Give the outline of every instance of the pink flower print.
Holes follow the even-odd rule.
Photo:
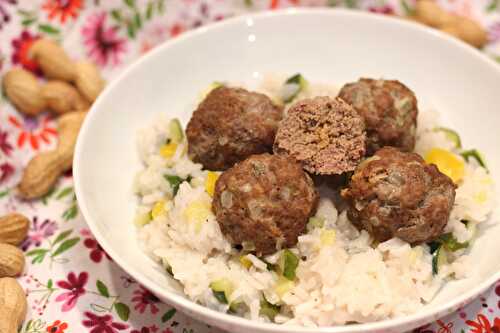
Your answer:
[[[51,116],[31,117],[23,116],[22,118],[18,118],[12,115],[9,115],[8,120],[12,126],[16,128],[19,132],[17,140],[17,147],[22,148],[25,144],[29,143],[29,144],[33,150],[38,150],[42,144],[50,144],[51,140],[51,137],[57,137],[57,132],[53,125]]]
[[[431,328],[430,330],[431,324],[427,324],[423,326],[415,329],[411,332],[416,333],[435,333]]]
[[[116,333],[123,330],[129,328],[129,325],[117,322],[113,322],[113,318],[110,314],[101,316],[88,312],[83,313],[88,319],[83,320],[82,323],[86,328],[91,328],[90,333]]]
[[[43,240],[53,235],[58,227],[56,223],[47,219],[40,223],[38,217],[35,216],[32,222],[26,238],[21,245],[22,250],[26,251],[32,246],[36,247],[40,246]]]
[[[49,20],[53,20],[55,18],[59,17],[61,23],[64,24],[67,18],[71,16],[74,20],[78,17],[79,13],[83,6],[83,0],[46,0],[42,7],[46,12],[47,10]]]
[[[145,312],[148,306],[150,306],[150,313],[154,314],[158,313],[159,309],[156,304],[160,302],[160,300],[148,290],[141,286],[133,292],[134,296],[131,301],[135,303],[134,309],[140,312],[141,314]]]
[[[133,330],[129,333],[149,333],[154,332],[147,327],[143,327],[139,330]]]
[[[80,230],[80,234],[85,237],[93,237],[93,236],[89,229],[85,228],[83,228]]]
[[[2,131],[0,128],[0,151],[2,151],[6,156],[10,156],[11,152],[12,152],[13,148],[12,144],[8,141],[8,134],[6,131]]]
[[[394,13],[394,8],[391,6],[387,4],[386,5],[376,6],[371,6],[367,9],[371,12],[376,13],[389,15],[393,15]]]
[[[68,292],[65,292],[59,295],[56,299],[57,302],[64,302],[62,306],[62,312],[66,312],[71,310],[75,306],[77,302],[79,297],[85,294],[85,290],[84,287],[88,280],[88,273],[84,272],[80,273],[78,277],[72,272],[70,272],[67,277],[67,281],[62,280],[57,282],[57,284],[60,288],[68,290]]]
[[[1,164],[0,165],[0,184],[6,181],[13,175],[15,170],[12,164],[8,163],[9,162],[5,162]]]
[[[82,28],[82,32],[88,56],[100,66],[104,66],[111,62],[113,66],[120,63],[120,54],[126,51],[126,40],[117,36],[117,27],[107,27],[106,22],[107,14],[103,12],[89,16],[86,23]]]
[[[490,42],[496,42],[500,40],[500,22],[496,22],[488,28],[488,38]]]
[[[179,35],[187,29],[183,26],[183,25],[179,23],[174,23],[169,29],[170,36],[173,38]]]
[[[6,8],[6,7],[3,6],[9,4],[13,5],[17,4],[17,0],[0,0],[0,30],[3,26],[5,22],[6,23],[10,22],[11,18],[11,17]]]
[[[38,64],[29,56],[29,50],[35,41],[41,37],[38,35],[32,35],[28,30],[23,30],[18,38],[14,38],[11,43],[13,51],[11,56],[11,60],[13,64],[20,64],[26,69],[36,74],[41,74]]]
[[[89,237],[84,240],[84,246],[91,250],[90,255],[90,259],[96,263],[100,263],[103,257],[105,257],[110,260],[112,259],[109,256],[99,244],[93,237]]]

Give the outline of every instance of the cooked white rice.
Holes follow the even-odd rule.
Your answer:
[[[173,277],[181,283],[187,296],[194,301],[220,311],[227,311],[229,306],[218,301],[210,288],[210,282],[225,278],[235,286],[228,302],[245,302],[248,310],[241,315],[247,318],[259,321],[270,321],[267,317],[260,315],[260,302],[264,295],[267,302],[282,304],[280,314],[275,317],[276,323],[310,326],[321,326],[343,324],[350,322],[367,322],[406,315],[415,312],[432,299],[447,280],[467,278],[466,262],[468,258],[466,249],[447,254],[449,263],[439,267],[439,274],[433,274],[431,253],[428,245],[414,246],[395,238],[375,246],[369,234],[353,227],[344,212],[335,207],[335,192],[321,187],[321,199],[317,215],[326,221],[323,228],[316,228],[301,236],[293,252],[306,260],[300,261],[294,282],[285,282],[273,271],[268,271],[266,262],[276,263],[279,253],[261,259],[247,254],[246,259],[251,263],[248,269],[222,234],[211,210],[211,197],[204,188],[208,172],[187,158],[185,141],[179,144],[173,157],[167,160],[158,153],[169,136],[169,119],[162,115],[138,135],[138,150],[145,167],[135,179],[135,189],[139,199],[137,215],[141,225],[158,202],[163,202],[163,210],[148,223],[139,227],[138,236],[145,252],[160,263],[170,266]],[[493,208],[493,182],[487,171],[473,161],[465,162],[465,175],[456,192],[455,204],[445,231],[453,234],[459,242],[473,242],[477,224],[486,221]],[[433,131],[438,122],[436,113],[421,110],[418,121],[416,152],[423,155],[434,146],[453,151],[454,144],[441,132]],[[336,96],[336,89],[326,85],[309,85],[308,89],[300,93],[299,98],[320,95]],[[273,76],[264,80],[260,90],[271,96],[278,96],[283,79]],[[182,183],[174,198],[172,185],[164,178],[164,174],[175,175],[185,179],[190,175],[191,181]]]

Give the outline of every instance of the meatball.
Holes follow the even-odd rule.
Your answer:
[[[268,97],[262,94],[248,91],[240,88],[219,87],[210,92],[194,112],[186,130],[189,157],[194,161],[202,164],[208,170],[225,170],[253,154],[257,154],[271,151],[278,125],[282,117],[282,108],[274,105]]]
[[[295,161],[289,157],[266,154],[252,156],[222,173],[216,183],[213,204],[213,209],[222,232],[233,245],[251,244],[257,254],[262,255],[271,254],[284,247],[292,247],[297,243],[298,237],[304,231],[309,218],[315,213],[319,197],[311,179]]]
[[[367,154],[371,155],[379,149],[385,146],[390,146],[397,147],[404,151],[410,152],[414,150],[417,117],[418,111],[416,98],[413,92],[399,81],[391,80],[377,80],[362,78],[358,82],[346,84],[340,91],[338,96],[354,107],[365,120],[367,135]]]
[[[393,237],[397,237],[412,244],[416,244],[430,241],[441,235],[447,223],[455,198],[455,186],[451,179],[439,171],[436,166],[427,164],[418,154],[402,152],[392,147],[384,147],[372,156],[361,163],[353,174],[348,187],[341,192],[342,196],[348,203],[348,216],[352,223],[360,229],[366,229],[377,241],[385,241]]]
[[[276,136],[273,149],[276,154],[291,156],[301,164],[306,171],[320,175],[335,175],[354,170],[365,154],[365,144],[366,136],[364,130],[364,121],[349,104],[338,98],[324,97],[316,97],[311,99],[304,99],[291,106],[279,127]]]

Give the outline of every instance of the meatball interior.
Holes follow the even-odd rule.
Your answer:
[[[365,154],[365,142],[364,121],[351,106],[339,98],[323,97],[316,97],[312,99],[306,99],[299,101],[290,107],[285,118],[281,122],[275,139],[274,148],[274,153],[290,156],[297,160],[308,172],[321,175],[333,175],[353,171]]]
[[[363,78],[356,82],[347,84],[339,91],[339,97],[351,104],[364,119],[366,124],[367,136],[367,154],[371,155],[377,150],[385,146],[392,146],[397,147],[404,151],[410,152],[414,150],[417,118],[418,110],[416,97],[412,91],[399,81],[393,80],[378,80]]]
[[[222,173],[216,183],[213,204],[213,209],[222,232],[233,245],[252,244],[258,255],[271,254],[284,247],[293,247],[297,242],[297,237],[304,232],[308,220],[315,212],[319,198],[311,179],[294,160],[286,157],[267,154],[254,155]]]
[[[240,161],[252,155],[271,151],[278,125],[282,117],[282,108],[273,104],[271,100],[263,94],[252,92],[239,88],[232,88],[222,86],[211,91],[194,112],[187,126],[186,133],[188,141],[188,154],[193,161],[201,164],[208,170],[225,170]]]
[[[360,164],[353,175],[347,188],[342,191],[342,197],[349,203],[348,216],[354,225],[369,232],[377,241],[384,241],[396,237],[413,244],[431,241],[441,235],[447,223],[455,198],[455,186],[451,179],[439,171],[436,166],[427,164],[418,154],[402,152],[392,147],[385,147],[375,153],[375,155]]]

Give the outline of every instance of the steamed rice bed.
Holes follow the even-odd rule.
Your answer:
[[[168,159],[162,149],[172,136],[171,121],[164,115],[160,115],[151,126],[139,131],[138,144],[140,157],[144,164],[135,181],[135,190],[139,197],[136,220],[139,221],[138,238],[145,252],[165,267],[182,286],[187,297],[200,304],[224,312],[229,311],[229,304],[245,305],[238,308],[238,314],[252,320],[270,321],[269,317],[261,314],[261,302],[264,298],[268,303],[281,305],[281,311],[273,320],[278,323],[308,326],[323,326],[343,324],[351,322],[370,322],[414,313],[433,298],[447,280],[466,278],[469,273],[467,248],[447,252],[448,262],[440,265],[438,273],[433,272],[433,255],[428,245],[411,246],[407,243],[395,238],[374,246],[373,238],[365,231],[358,231],[349,221],[345,212],[337,208],[338,194],[325,186],[319,188],[321,198],[316,216],[326,221],[322,227],[313,228],[299,237],[296,247],[290,249],[300,260],[294,281],[287,280],[267,268],[269,264],[277,264],[281,252],[261,258],[248,254],[243,258],[223,236],[211,208],[210,182],[214,181],[218,173],[202,170],[202,166],[189,160],[186,154],[186,139],[169,146]],[[436,113],[424,110],[419,113],[415,152],[423,156],[433,148],[441,148],[455,154],[464,164],[464,175],[456,191],[455,203],[444,232],[452,234],[458,242],[473,245],[477,224],[486,221],[493,208],[493,182],[487,171],[471,159],[467,162],[460,157],[454,141],[442,131],[434,131],[439,126]],[[230,282],[232,289],[226,305],[215,297],[209,284],[222,280]],[[323,95],[336,96],[336,89],[326,85],[309,85],[297,98]],[[263,81],[261,91],[278,99],[282,80],[270,77]],[[178,181],[189,180],[173,186],[164,175],[176,176]]]

